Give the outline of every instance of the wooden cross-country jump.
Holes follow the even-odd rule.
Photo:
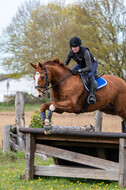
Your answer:
[[[126,133],[94,132],[88,132],[81,129],[81,127],[67,127],[53,126],[52,134],[48,135],[44,135],[44,130],[39,128],[20,128],[20,132],[25,133],[26,135],[26,158],[25,179],[27,180],[32,179],[36,176],[44,176],[67,177],[72,177],[94,179],[109,180],[113,180],[118,181],[120,187],[126,187]],[[45,154],[54,158],[55,166],[34,166],[34,157],[35,153]]]

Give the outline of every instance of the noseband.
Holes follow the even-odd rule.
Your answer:
[[[36,89],[41,92],[44,93],[39,89],[37,88],[45,88],[44,92],[45,91],[49,88],[47,88],[49,85],[49,80],[47,70],[45,65],[43,65],[45,72],[46,77],[46,81],[44,85],[36,86],[35,85],[35,89]],[[41,73],[40,72],[40,74],[41,74]]]

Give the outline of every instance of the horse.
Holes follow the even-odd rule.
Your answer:
[[[53,112],[61,113],[65,112],[78,114],[85,112],[90,112],[98,110],[107,114],[116,115],[120,116],[123,120],[123,126],[126,127],[126,82],[122,79],[116,76],[112,75],[105,75],[101,77],[106,80],[108,84],[104,87],[96,91],[95,95],[96,97],[96,103],[87,105],[87,99],[89,92],[85,88],[79,73],[75,75],[72,75],[71,69],[67,66],[62,63],[57,57],[56,59],[47,61],[43,63],[39,61],[36,66],[36,64],[30,63],[33,68],[35,69],[34,78],[35,79],[37,72],[39,75],[36,88],[37,88],[39,97],[42,97],[43,93],[50,88],[52,88],[52,93],[53,101],[49,103],[42,104],[40,108],[41,112],[41,120],[47,130],[46,126],[51,126],[51,118]],[[46,110],[48,110],[48,114],[46,115]]]

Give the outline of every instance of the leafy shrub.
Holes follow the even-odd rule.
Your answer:
[[[48,98],[43,98],[41,99],[31,94],[25,93],[24,92],[25,103],[28,104],[38,104],[47,103],[51,100]]]
[[[18,159],[22,160],[23,159],[25,158],[25,153],[23,152],[19,152],[15,151],[17,152],[11,151],[7,151],[6,153],[2,153],[4,152],[0,149],[0,162],[6,161],[9,160],[10,162],[14,162]]]
[[[33,114],[31,118],[30,127],[35,128],[43,128],[43,125],[41,123],[40,110],[41,109],[37,109]]]
[[[12,96],[9,96],[8,104],[11,105],[15,104],[15,95],[10,95]]]
[[[44,98],[40,99],[37,97],[31,94],[25,93],[24,94],[25,104],[38,104],[47,103],[51,100],[48,98]],[[9,95],[8,104],[10,105],[14,105],[15,103],[15,95],[11,95],[10,97]]]
[[[28,104],[39,104],[43,101],[41,100],[37,97],[34,96],[34,95],[26,93],[24,93],[25,103]]]

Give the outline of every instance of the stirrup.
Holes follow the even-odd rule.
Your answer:
[[[96,99],[94,95],[90,94],[88,97],[87,102],[89,104],[95,104],[96,103]]]

